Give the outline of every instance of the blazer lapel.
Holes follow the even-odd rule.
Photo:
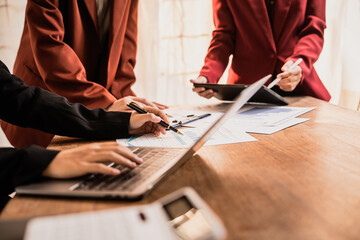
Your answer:
[[[274,13],[274,32],[275,40],[276,42],[279,38],[283,30],[287,17],[289,13],[290,5],[291,7],[292,0],[284,0],[280,1],[276,1],[276,3]]]
[[[96,0],[84,0],[84,2],[91,17],[93,21],[94,26],[98,34],[99,31],[98,30],[99,27],[98,26],[97,7],[96,4]]]
[[[274,37],[267,11],[266,5],[264,0],[247,0],[247,2],[252,10],[255,17],[255,18],[259,24],[259,28],[263,33],[264,36],[267,40],[274,50],[276,49]]]

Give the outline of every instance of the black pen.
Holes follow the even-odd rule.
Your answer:
[[[137,112],[141,114],[144,114],[149,113],[144,109],[139,106],[139,105],[134,102],[130,102],[126,105]],[[169,129],[175,132],[176,133],[183,135],[182,133],[170,125],[165,122],[165,121],[162,120],[158,123],[162,126],[167,129]]]
[[[178,122],[177,124],[173,125],[174,128],[178,128],[183,126],[184,125],[189,123],[206,117],[211,116],[211,113],[208,113],[200,115],[195,115],[187,116],[189,117],[183,120]]]

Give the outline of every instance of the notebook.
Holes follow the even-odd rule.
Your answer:
[[[110,176],[99,174],[94,174],[75,179],[61,180],[47,180],[27,185],[16,187],[17,194],[37,195],[69,197],[99,198],[134,199],[141,199],[163,179],[168,175],[178,168],[195,154],[214,133],[250,99],[270,78],[270,74],[244,89],[218,120],[189,148],[180,148],[172,149],[154,148],[150,147],[134,149],[134,153],[138,154],[145,161],[140,165],[133,169],[128,169],[118,165],[112,164],[112,167],[121,169],[121,174],[117,176]]]

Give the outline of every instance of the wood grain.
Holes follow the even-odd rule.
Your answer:
[[[138,202],[37,198],[18,196],[11,200],[1,214],[1,219],[9,219],[95,210],[130,206],[151,202],[183,186],[192,186],[220,217],[228,230],[228,239],[359,239],[360,232],[360,113],[344,109],[310,97],[289,98],[292,106],[316,106],[315,110],[301,116],[311,120],[271,135],[253,135],[260,141],[254,142],[217,146],[204,147],[179,169],[169,176],[144,199]],[[51,147],[57,149],[67,149],[87,142],[59,137],[53,141]]]

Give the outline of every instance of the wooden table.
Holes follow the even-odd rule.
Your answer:
[[[312,120],[271,135],[253,135],[260,141],[219,146],[204,147],[178,170],[168,177],[144,199],[138,202],[94,200],[76,200],[17,196],[11,200],[1,214],[1,219],[8,219],[88,211],[129,206],[151,202],[183,186],[192,186],[222,219],[228,231],[228,239],[359,239],[360,235],[360,113],[344,109],[310,97],[290,99],[292,106],[317,106],[316,110],[310,112],[302,116]],[[52,148],[63,149],[85,143],[74,139],[58,138],[52,144]]]

